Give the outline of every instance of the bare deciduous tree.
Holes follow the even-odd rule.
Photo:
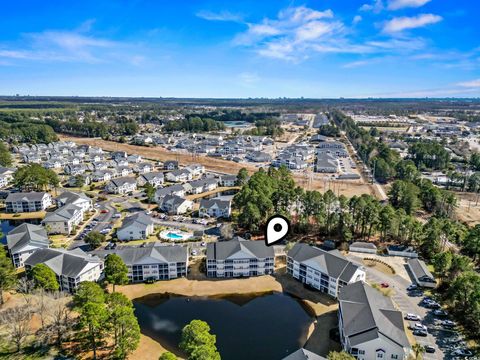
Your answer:
[[[57,346],[61,346],[62,342],[67,338],[72,328],[72,320],[71,311],[68,305],[69,299],[63,292],[58,291],[54,293],[50,294],[50,298],[54,301],[51,301],[48,310],[49,317],[51,322],[50,324],[50,328],[53,334]]]
[[[28,306],[18,306],[3,311],[0,315],[0,319],[3,324],[7,328],[10,339],[15,346],[18,353],[21,349],[21,347],[26,338],[31,332],[30,322],[32,315],[31,309],[28,308]]]

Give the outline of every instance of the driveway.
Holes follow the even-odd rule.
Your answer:
[[[419,344],[434,346],[436,350],[434,354],[423,353],[423,358],[427,360],[432,359],[450,359],[452,358],[444,353],[445,348],[440,346],[444,340],[452,335],[452,332],[441,328],[438,324],[439,320],[434,318],[430,310],[420,305],[423,296],[413,297],[408,295],[407,288],[412,282],[398,275],[388,275],[371,267],[365,267],[367,276],[367,282],[378,284],[384,282],[388,283],[393,291],[391,297],[394,302],[397,306],[404,314],[409,313],[417,314],[423,318],[422,323],[428,327],[428,337],[414,337]],[[362,264],[362,258],[351,254],[345,256],[354,263]],[[407,328],[406,331],[412,331]]]

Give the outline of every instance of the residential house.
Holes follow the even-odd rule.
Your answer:
[[[343,349],[359,360],[384,359],[407,359],[411,349],[405,331],[402,313],[396,309],[391,299],[362,281],[358,281],[343,287],[338,294],[339,304],[339,309],[338,313],[340,338]]]
[[[169,170],[170,171],[178,169],[178,161],[168,160],[169,161],[165,161],[163,165],[165,170]]]
[[[231,214],[231,200],[225,200],[217,199],[201,199],[199,209],[199,217],[204,217],[225,218],[229,218]]]
[[[298,243],[287,253],[287,272],[296,279],[309,286],[336,298],[340,289],[348,284],[358,281],[365,281],[366,275],[364,268],[351,262],[342,255],[336,250],[328,251],[302,243]]]
[[[182,197],[175,195],[165,195],[159,202],[159,208],[163,211],[170,214],[183,214],[192,210],[193,208],[193,202]]]
[[[48,267],[55,273],[60,286],[60,290],[72,293],[76,291],[80,283],[84,281],[97,281],[101,279],[104,266],[103,261],[96,256],[88,255],[79,248],[70,251],[62,249],[45,248],[37,250],[25,260],[25,267],[28,275],[36,264],[44,264]]]
[[[192,178],[195,177],[202,175],[205,171],[205,167],[203,165],[197,164],[193,164],[188,166],[184,168],[192,174]]]
[[[150,173],[145,173],[141,175],[137,178],[137,182],[139,186],[144,186],[148,183],[152,185],[155,189],[156,188],[160,186],[164,183],[164,174],[161,172],[148,172]]]
[[[92,180],[96,182],[105,182],[110,181],[113,177],[113,175],[111,171],[105,170],[103,171],[95,171],[92,175]]]
[[[137,164],[141,162],[142,161],[142,157],[139,155],[134,154],[127,156],[127,159],[128,163],[133,163]]]
[[[69,187],[77,187],[77,177],[80,176],[83,180],[84,184],[87,185],[91,184],[92,180],[90,175],[82,174],[76,174],[78,175],[70,176],[67,181]]]
[[[155,197],[154,198],[156,202],[160,202],[165,196],[170,195],[175,195],[181,197],[185,196],[186,191],[184,186],[180,184],[176,184],[163,188],[157,189],[155,193]]]
[[[273,247],[267,247],[263,241],[248,241],[239,237],[229,241],[208,243],[206,252],[207,254],[207,277],[245,277],[272,274],[274,271],[274,264],[275,256]]]
[[[405,245],[388,245],[387,248],[387,254],[390,256],[398,256],[412,258],[418,258],[418,254],[413,247]]]
[[[191,172],[185,169],[179,169],[166,173],[165,178],[167,181],[174,182],[184,182],[192,180],[193,177]]]
[[[134,171],[137,173],[142,174],[150,173],[153,169],[153,168],[152,164],[148,163],[140,163],[134,167]]]
[[[121,227],[117,231],[117,238],[122,241],[146,239],[154,232],[154,223],[151,217],[147,215],[143,212],[139,212],[124,219]]]
[[[113,161],[115,167],[128,167],[129,163],[128,163],[127,159],[121,158],[115,158]]]
[[[415,281],[419,286],[424,287],[431,288],[435,288],[437,284],[436,279],[428,269],[424,261],[420,260],[416,258],[412,258],[407,261],[407,265]]]
[[[252,151],[246,155],[246,159],[253,162],[270,162],[272,159],[271,155],[265,152],[257,151]]]
[[[79,193],[70,191],[64,191],[63,193],[56,197],[56,201],[58,206],[60,207],[64,206],[68,204],[73,204],[78,206],[82,208],[83,212],[87,212],[93,210],[93,203],[91,198],[87,196],[83,193]]]
[[[0,167],[0,187],[4,187],[8,185],[13,179],[13,176],[16,170],[15,168]]]
[[[200,194],[200,193],[212,191],[216,189],[218,185],[218,183],[217,179],[211,178],[207,178],[205,179],[195,180],[188,183],[191,187],[189,193],[196,194]]]
[[[8,213],[33,212],[45,210],[52,205],[52,199],[49,193],[43,192],[24,192],[22,193],[10,193],[5,201],[6,211]]]
[[[36,250],[42,248],[49,248],[49,240],[45,229],[41,226],[27,223],[23,223],[7,233],[6,237],[8,252],[15,268],[23,267],[26,259]]]
[[[159,246],[152,243],[144,247],[132,247],[132,246],[117,248],[114,253],[121,257],[128,269],[128,277],[131,282],[142,282],[146,280],[166,280],[186,276],[188,267],[188,248],[181,246]]]
[[[117,171],[118,176],[122,177],[126,177],[132,174],[133,174],[133,169],[132,169],[128,167],[119,167],[116,169]]]
[[[285,357],[281,360],[327,360],[327,359],[312,352],[303,348],[301,348],[286,357]]]
[[[124,194],[131,193],[137,189],[137,183],[134,177],[121,177],[119,178],[113,179],[107,184],[106,189],[107,192],[115,194]]]
[[[221,175],[220,180],[220,186],[225,187],[231,187],[236,186],[237,179],[237,175]]]
[[[45,217],[42,221],[42,225],[44,225],[47,230],[48,234],[64,234],[68,235],[72,233],[78,226],[83,219],[84,211],[82,207],[72,204],[68,204],[63,206],[52,212],[47,213]]]
[[[72,164],[68,164],[63,167],[63,172],[68,175],[72,175],[73,176],[83,174],[87,171],[87,167],[83,164],[78,164],[76,165]]]

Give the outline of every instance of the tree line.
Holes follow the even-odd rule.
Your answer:
[[[211,119],[212,118],[195,116],[196,117],[189,117],[184,119],[166,122],[163,129],[167,132],[179,131],[192,132],[200,132],[221,131],[225,129],[225,125],[223,122]]]

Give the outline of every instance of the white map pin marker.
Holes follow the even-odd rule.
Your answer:
[[[288,233],[290,226],[288,219],[280,215],[275,215],[268,219],[265,232],[265,242],[268,247],[284,239]]]

